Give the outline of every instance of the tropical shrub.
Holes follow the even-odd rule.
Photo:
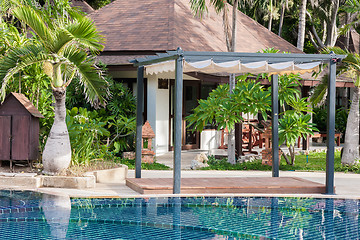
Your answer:
[[[110,133],[110,135],[102,139],[103,142],[107,142],[108,154],[112,154],[114,156],[118,156],[125,151],[134,151],[134,137],[136,125],[136,119],[135,115],[136,105],[136,99],[128,88],[122,83],[114,81],[110,76],[106,76],[106,78],[109,83],[109,89],[110,95],[106,107],[101,109],[96,110],[85,101],[82,89],[77,84],[71,85],[68,88],[67,100],[66,104],[68,109],[79,108],[85,108],[89,111],[98,113],[97,120],[107,123],[105,127]],[[105,72],[106,67],[102,64],[102,68]],[[72,81],[78,81],[76,78]]]
[[[72,148],[72,164],[77,165],[88,165],[90,161],[97,158],[101,151],[106,151],[106,144],[102,143],[101,139],[110,135],[110,132],[106,128],[106,122],[102,122],[100,118],[98,118],[98,113],[95,111],[89,111],[84,108],[77,108],[75,107],[71,110],[67,110],[66,123],[68,127],[69,131],[70,140]]]
[[[262,85],[254,80],[246,80],[247,74],[239,78],[232,92],[230,93],[228,84],[220,85],[210,93],[208,99],[199,99],[199,105],[193,110],[193,114],[187,116],[188,126],[198,131],[202,131],[206,125],[216,122],[218,130],[227,128],[231,132],[234,128],[236,123],[243,122],[245,121],[241,114],[242,113],[246,115],[251,114],[256,114],[259,112],[263,113],[263,118],[267,118],[266,112],[270,109],[269,105],[270,99],[270,93],[264,89]],[[231,164],[235,164],[235,153],[228,150],[228,159]]]
[[[317,107],[313,108],[313,121],[320,132],[326,132],[327,128],[327,109],[324,107]],[[343,134],[343,139],[346,130],[346,126],[348,114],[348,110],[341,108],[336,110],[335,117],[335,128],[336,132],[339,132]]]
[[[288,165],[294,165],[295,161],[295,145],[299,137],[303,137],[305,138],[309,135],[313,134],[313,131],[318,131],[314,124],[310,122],[312,116],[304,113],[312,112],[312,109],[308,105],[307,98],[300,98],[300,78],[298,74],[291,74],[287,75],[283,75],[279,76],[279,102],[282,107],[282,111],[279,116],[279,145],[286,144],[289,151],[290,161],[287,155],[283,153],[284,157]]]

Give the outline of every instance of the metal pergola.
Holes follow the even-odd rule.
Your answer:
[[[142,112],[143,108],[144,88],[143,82],[144,78],[144,68],[145,66],[168,61],[175,61],[175,86],[174,117],[174,158],[173,181],[173,194],[180,194],[181,178],[181,143],[182,121],[182,106],[183,84],[183,61],[190,62],[196,62],[210,59],[217,63],[220,63],[239,60],[243,63],[249,63],[261,61],[266,61],[271,64],[293,61],[298,64],[307,63],[318,61],[329,64],[329,74],[327,104],[327,146],[326,169],[326,194],[334,194],[334,164],[335,142],[335,113],[336,79],[336,63],[346,57],[345,55],[325,54],[295,54],[273,53],[249,53],[227,52],[188,52],[178,48],[177,50],[137,59],[130,61],[138,68],[137,75],[137,98],[136,157],[135,178],[141,178],[141,167],[142,131],[143,117]],[[272,99],[272,177],[279,177],[279,159],[278,150],[279,146],[278,131],[278,75],[273,74],[271,83]]]

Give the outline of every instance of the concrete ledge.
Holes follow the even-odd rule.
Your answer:
[[[79,189],[90,188],[94,188],[96,185],[96,180],[94,176],[79,177],[75,177],[55,176],[42,176],[43,181],[42,186],[43,187],[65,188],[75,188]]]
[[[42,177],[36,176],[31,177],[27,176],[0,176],[0,184],[1,188],[14,188],[18,187],[33,188],[38,188],[42,186]]]
[[[128,167],[126,165],[122,165],[121,167],[113,169],[100,170],[92,172],[93,175],[95,176],[97,184],[98,183],[122,183],[126,180],[128,171]]]
[[[113,169],[109,169],[96,171],[87,173],[87,175],[83,177],[54,176],[35,175],[37,173],[0,173],[0,189],[15,188],[39,188],[43,187],[64,188],[73,188],[77,189],[96,188],[96,182],[101,183],[125,183],[126,177],[127,179],[128,168],[126,165],[122,165],[121,167]]]

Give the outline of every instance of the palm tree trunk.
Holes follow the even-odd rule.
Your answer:
[[[231,44],[232,48],[231,50],[232,52],[236,52],[236,45],[237,37],[236,39],[237,22],[237,11],[239,0],[235,0],[234,3],[233,7],[232,24],[232,37]]]
[[[359,107],[360,89],[359,87],[355,87],[355,88],[350,109],[347,121],[345,137],[345,141],[341,161],[342,164],[346,164],[351,165],[355,164],[357,162],[355,161],[359,159]]]
[[[279,27],[278,36],[280,36],[281,38],[283,24],[285,11],[285,4],[282,4],[280,18]]]
[[[334,2],[333,0],[333,6],[331,10],[331,14],[328,21],[327,34],[325,46],[334,46],[337,38],[336,27],[337,14],[339,9],[339,0],[335,0]]]
[[[269,15],[270,14],[269,18],[268,29],[270,31],[271,31],[272,25],[272,15],[270,11]]]
[[[273,11],[272,0],[270,0],[269,4],[270,2],[270,9],[268,13],[269,15],[268,30],[271,31],[272,25],[272,20],[273,16],[272,11]]]
[[[299,16],[299,23],[298,32],[297,47],[298,49],[303,50],[304,44],[305,35],[306,17],[306,10],[307,0],[301,0]]]
[[[235,130],[234,128],[228,132],[228,161],[229,163],[234,164],[236,163],[235,152]]]
[[[71,161],[71,149],[69,135],[65,121],[66,113],[65,101],[66,95],[66,88],[61,87],[53,89],[53,93],[55,100],[55,119],[45,146],[42,159],[44,167],[44,174],[56,175],[60,173],[68,167]]]
[[[234,52],[236,51],[236,43],[237,17],[237,9],[239,0],[235,0],[233,6],[232,21],[232,25],[231,46],[231,51]],[[234,128],[228,132],[228,162],[232,164],[236,164],[235,151],[235,132]],[[229,88],[230,94],[232,93],[234,88],[235,88],[235,74],[231,74],[229,78]]]

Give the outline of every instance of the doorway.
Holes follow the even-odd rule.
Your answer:
[[[198,131],[193,132],[192,128],[188,124],[185,118],[193,113],[193,109],[198,105],[198,101],[200,98],[200,81],[192,81],[186,80],[183,84],[183,100],[182,123],[182,149],[184,150],[195,149],[199,149],[200,145],[200,135]],[[169,107],[169,144],[170,142],[169,150],[173,150],[173,146],[174,138],[173,134],[174,124],[174,110],[173,105],[175,96],[174,87],[174,80],[171,81],[169,92],[170,90],[169,99],[170,102]]]

